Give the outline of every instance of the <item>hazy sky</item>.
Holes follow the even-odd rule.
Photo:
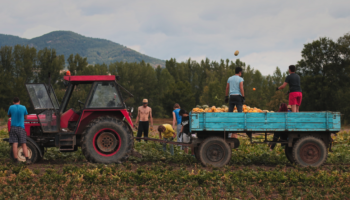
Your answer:
[[[15,35],[26,38],[33,38],[55,30],[69,30],[87,36],[107,39],[129,47],[147,55],[165,60],[173,57],[180,61],[185,61],[190,57],[196,61],[207,57],[212,60],[229,59],[239,58],[244,62],[261,71],[263,75],[271,74],[278,65],[285,72],[288,66],[300,60],[303,44],[310,42],[321,37],[327,37],[335,39],[350,31],[350,0],[334,0],[272,1],[254,0],[236,1],[232,0],[222,1],[165,0],[161,1],[147,0],[129,0],[125,1],[109,0],[54,1],[24,0],[7,1],[1,0],[0,15],[0,33]],[[236,58],[233,54],[236,49],[241,53]]]

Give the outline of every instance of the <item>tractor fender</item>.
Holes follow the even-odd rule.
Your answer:
[[[42,152],[38,145],[37,144],[34,140],[27,136],[26,138],[28,143],[29,142],[32,143],[36,148],[38,151],[41,157],[42,157]],[[4,138],[3,141],[9,142],[9,138]]]
[[[133,128],[132,127],[125,117],[123,119],[124,122],[128,127],[131,131],[132,132],[133,132]]]
[[[29,142],[33,144],[36,148],[38,151],[40,155],[41,158],[43,155],[42,151],[41,150],[35,141],[29,137],[25,138],[27,139],[27,142]]]

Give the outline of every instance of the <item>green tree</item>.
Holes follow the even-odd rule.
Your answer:
[[[281,103],[285,103],[288,104],[288,101],[287,96],[283,91],[279,90],[280,91],[276,91],[275,95],[271,98],[270,102],[267,103],[267,109],[271,111],[278,111]]]
[[[50,49],[44,48],[45,49],[39,51],[37,55],[37,73],[36,82],[41,83],[47,83],[48,81],[48,74],[50,73],[51,78],[51,82],[54,88],[56,88],[60,85],[58,83],[63,80],[62,79],[62,71],[64,68],[65,64],[65,60],[63,55],[56,55],[56,51],[54,49]]]
[[[183,109],[188,110],[186,111],[191,111],[194,106],[195,108],[195,100],[194,95],[192,91],[190,83],[186,81],[184,82],[180,81],[170,87],[170,88],[166,93],[163,99],[165,112],[170,114],[167,115],[170,116],[173,110],[173,106],[175,103],[179,103]]]
[[[86,57],[84,58],[82,57],[78,54],[75,55],[75,57],[72,53],[67,60],[68,64],[68,69],[71,73],[71,75],[76,75],[81,73],[88,65],[87,59]]]

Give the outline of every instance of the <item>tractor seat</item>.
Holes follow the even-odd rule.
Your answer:
[[[70,121],[78,121],[81,114],[81,112],[77,112],[73,109],[75,108],[72,108],[68,110],[61,115],[61,122],[62,120],[67,122]]]
[[[74,108],[70,108],[74,111],[73,112],[80,116],[81,115],[81,111],[77,112]]]

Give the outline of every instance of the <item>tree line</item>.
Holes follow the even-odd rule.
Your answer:
[[[63,55],[57,55],[55,49],[46,48],[38,51],[32,47],[18,45],[13,48],[6,46],[0,48],[0,110],[0,114],[5,113],[12,102],[13,97],[18,96],[22,104],[26,105],[29,111],[33,111],[28,95],[24,86],[25,82],[46,83],[48,73],[51,72],[51,81],[60,102],[65,92],[65,87],[62,81],[66,67],[74,75],[103,75],[108,74],[121,76],[118,82],[135,96],[129,99],[127,93],[122,94],[128,106],[137,108],[145,97],[149,100],[149,104],[153,110],[153,115],[158,118],[171,117],[174,103],[179,103],[181,107],[190,110],[197,105],[220,106],[224,104],[225,90],[227,79],[234,74],[234,69],[238,66],[243,68],[243,75],[246,100],[245,104],[263,109],[276,111],[281,102],[288,103],[288,88],[277,92],[275,88],[283,83],[287,74],[288,66],[284,66],[282,70],[277,66],[272,75],[263,76],[260,71],[255,69],[238,59],[214,61],[207,59],[197,62],[189,59],[185,62],[178,62],[174,59],[167,60],[164,68],[159,67],[155,68],[143,61],[138,63],[118,62],[107,64],[88,65],[87,58],[82,57],[78,54],[70,55],[66,61]],[[350,106],[347,99],[350,95],[348,78],[350,73],[350,35],[346,34],[335,41],[328,38],[321,38],[305,45],[302,51],[302,59],[296,63],[297,72],[301,77],[303,96],[301,111],[339,111],[344,114],[343,119],[345,124],[349,118]],[[87,86],[79,85],[73,94],[69,106],[79,110],[78,100],[84,101],[89,91]]]

